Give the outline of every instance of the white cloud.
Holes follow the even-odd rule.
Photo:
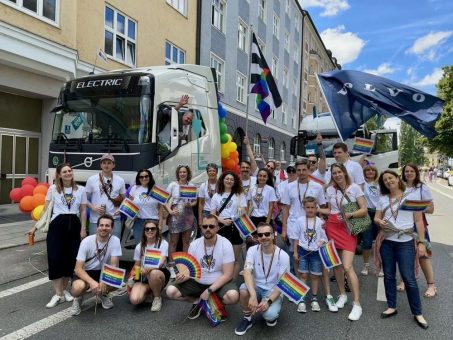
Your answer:
[[[342,65],[346,65],[344,64],[350,63],[357,59],[362,50],[366,43],[366,42],[354,33],[350,32],[345,32],[345,25],[341,25],[335,28],[329,28],[323,31],[320,35],[326,47],[332,51],[333,55],[338,61]]]
[[[319,7],[325,10],[319,15],[324,16],[333,16],[337,15],[341,11],[348,10],[350,6],[347,0],[299,0],[300,4],[301,4],[302,8]]]
[[[395,72],[395,68],[391,67],[390,63],[383,63],[380,65],[375,69],[365,69],[364,72],[372,74],[379,76],[383,76],[388,74],[392,74]]]
[[[449,37],[453,35],[453,31],[439,31],[437,32],[431,32],[422,37],[418,38],[414,43],[410,49],[406,50],[406,53],[414,54],[419,56],[424,59],[432,61],[436,59],[438,51],[441,45],[445,43]]]
[[[440,68],[435,68],[432,73],[427,75],[422,79],[418,81],[412,81],[410,85],[416,87],[426,87],[430,86],[437,85],[440,79],[442,78],[443,74],[443,70]]]

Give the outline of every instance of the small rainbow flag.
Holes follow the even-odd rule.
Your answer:
[[[312,175],[307,176],[310,178],[308,179],[319,184],[322,186],[326,185],[325,184],[325,180],[324,182],[323,180],[316,177]]]
[[[146,247],[144,252],[143,261],[143,267],[148,268],[158,268],[160,263],[161,257],[161,251],[160,249],[156,249],[152,247]]]
[[[319,249],[319,254],[324,265],[326,269],[329,269],[342,264],[341,260],[335,247],[334,242],[335,241],[331,240]]]
[[[155,199],[162,204],[165,204],[168,200],[170,196],[170,193],[155,185],[154,185],[150,193],[150,196]]]
[[[223,304],[217,294],[213,292],[210,295],[208,300],[200,299],[199,305],[205,314],[209,321],[212,327],[218,326],[220,324],[223,317],[227,317],[227,313]]]
[[[194,186],[185,186],[181,185],[179,188],[179,192],[180,198],[195,199],[197,198],[197,188]]]
[[[355,142],[353,146],[353,150],[364,153],[365,154],[371,154],[374,144],[374,142],[373,140],[356,137],[355,140]]]
[[[192,255],[188,253],[184,252],[175,252],[171,256],[176,266],[177,265],[181,265],[187,268],[189,275],[191,278],[200,279],[201,277],[201,267],[199,263],[196,258]]]
[[[277,288],[286,296],[292,301],[296,303],[296,304],[302,300],[309,290],[310,288],[296,277],[292,273],[287,272],[282,275],[277,283]]]
[[[139,207],[136,206],[130,199],[126,198],[125,198],[121,204],[119,208],[119,211],[123,214],[132,219],[136,217],[139,211]]]
[[[400,206],[399,210],[410,211],[424,211],[431,203],[431,201],[425,200],[408,200],[406,199]]]
[[[126,270],[113,266],[107,264],[103,264],[102,270],[100,278],[100,282],[102,282],[112,287],[119,288],[123,287],[122,286],[125,275]]]
[[[251,220],[248,215],[245,214],[240,217],[234,221],[234,224],[239,231],[243,238],[245,238],[256,230],[256,227]]]

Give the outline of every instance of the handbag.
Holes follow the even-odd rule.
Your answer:
[[[53,210],[55,196],[54,195],[55,191],[53,189],[52,195],[52,199],[51,199],[47,208],[36,223],[35,226],[36,229],[39,230],[44,233],[47,233],[49,228],[50,223]]]
[[[368,214],[363,217],[355,217],[349,219],[343,218],[347,226],[351,233],[351,234],[356,235],[365,231],[371,226],[371,220]],[[360,208],[357,202],[352,202],[349,198],[347,194],[343,193],[344,197],[346,198],[348,202],[342,206],[343,216],[347,213],[352,213],[358,211]]]

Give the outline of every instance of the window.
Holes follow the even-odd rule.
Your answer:
[[[283,103],[282,108],[282,123],[285,125],[287,125],[287,104],[285,103]]]
[[[271,71],[275,81],[277,82],[278,76],[278,58],[276,58],[275,55],[272,59],[272,66]]]
[[[247,44],[248,28],[246,24],[241,20],[239,20],[238,25],[238,48],[245,52],[247,52]]]
[[[258,3],[258,17],[264,22],[266,22],[266,0],[259,0]]]
[[[283,73],[283,87],[284,85],[287,89],[289,85],[289,81],[288,70],[285,66]]]
[[[293,111],[292,116],[292,125],[293,129],[297,129],[297,116],[295,111]]]
[[[293,93],[295,96],[299,96],[298,95],[297,79],[296,78],[293,78]]]
[[[269,139],[268,146],[268,160],[274,160],[275,158],[275,142],[273,138],[272,137]]]
[[[225,26],[224,28],[225,20],[225,9],[226,5],[224,0],[212,0],[212,17],[211,24],[222,32],[225,32]]]
[[[283,141],[280,149],[280,158],[281,162],[284,162],[285,160],[286,147],[284,142]]]
[[[299,53],[299,47],[295,47],[294,52],[294,61],[297,63],[299,63],[300,54]],[[296,42],[295,45],[296,46],[297,46]]]
[[[290,39],[289,32],[287,31],[285,31],[284,38],[284,44],[285,50],[289,52],[290,48]]]
[[[178,11],[185,16],[187,16],[187,0],[167,0],[167,3]]]
[[[224,61],[212,53],[211,54],[210,62],[211,68],[215,68],[217,78],[218,90],[219,92],[223,93],[224,91]]]
[[[166,41],[165,46],[165,65],[176,64],[184,64],[185,62],[185,51],[175,46],[171,43]]]
[[[261,39],[257,38],[258,45],[263,55],[265,55],[265,49],[266,47],[264,43]]]
[[[256,134],[253,140],[253,149],[255,156],[255,158],[259,157],[261,153],[261,136],[258,134]]]
[[[295,28],[298,33],[300,30],[300,18],[298,14],[296,14],[295,17]]]
[[[246,76],[239,72],[237,72],[236,85],[237,89],[237,93],[236,100],[239,102],[244,103],[246,102],[245,97],[245,93],[247,80]]]
[[[279,18],[274,12],[273,17],[273,34],[278,40],[279,38]]]
[[[136,22],[112,8],[105,6],[105,36],[104,49],[105,53],[114,59],[125,63],[132,66],[135,66],[136,60]]]
[[[285,11],[288,15],[290,12],[290,0],[285,0]]]
[[[1,2],[5,4],[13,7],[18,10],[52,24],[58,23],[58,16],[60,0],[1,0]]]

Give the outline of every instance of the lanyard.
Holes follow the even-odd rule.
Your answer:
[[[262,246],[260,247],[262,267],[263,273],[265,277],[266,282],[267,284],[268,277],[269,277],[272,266],[273,261],[275,252],[275,247],[273,244],[273,250],[272,255],[268,268],[267,275],[266,273],[264,265],[264,258],[263,253]]]
[[[307,190],[308,192],[310,182],[307,182],[307,186],[305,192],[304,190],[303,199],[302,199],[301,197],[300,186],[299,187],[300,182],[298,181],[297,185],[298,189],[298,195],[300,204],[303,209],[303,202],[304,201],[302,200],[306,198]]]
[[[263,196],[264,186],[261,188],[261,192],[258,191],[259,187],[257,185],[255,188],[255,193],[254,200],[257,206],[257,209],[261,208],[260,207],[260,205],[263,200]]]
[[[63,187],[63,191],[64,201],[67,205],[69,212],[71,208],[71,203],[73,196],[73,187],[71,187],[71,193],[67,194],[65,192]]]
[[[307,215],[306,217],[306,236],[308,240],[308,246],[312,242],[315,235],[316,235],[315,228],[316,222],[316,218],[313,218],[313,227],[311,230],[309,227],[309,221]]]
[[[394,219],[395,222],[395,224],[399,213],[399,208],[401,204],[402,198],[403,200],[404,195],[400,195],[402,196],[400,198],[396,200],[397,206],[395,210],[393,209],[393,205],[395,205],[395,200],[392,204],[390,196],[389,197],[389,207],[391,214]]]
[[[338,197],[337,192],[338,194],[338,189],[336,189],[335,194],[335,200],[339,211],[341,212],[343,210],[341,210],[343,198],[345,197],[345,192],[346,194],[347,186],[345,189],[340,191],[342,193],[342,197],[341,197],[340,201],[338,201]]]
[[[100,248],[99,250],[98,240],[97,242],[97,237],[95,238],[96,250],[96,257],[98,260],[102,268],[102,263],[107,253],[108,245],[111,237],[110,235],[106,243],[101,250]]]
[[[206,262],[208,272],[210,271],[214,264],[214,260],[213,256],[215,249],[216,244],[218,239],[216,235],[216,238],[212,251],[210,255],[208,255],[205,240],[203,240],[204,246],[205,255],[204,258],[205,264]]]
[[[209,179],[206,183],[206,187],[208,192],[208,195],[211,199],[212,197],[216,191],[216,189],[212,190],[211,185],[211,183],[209,181]]]

